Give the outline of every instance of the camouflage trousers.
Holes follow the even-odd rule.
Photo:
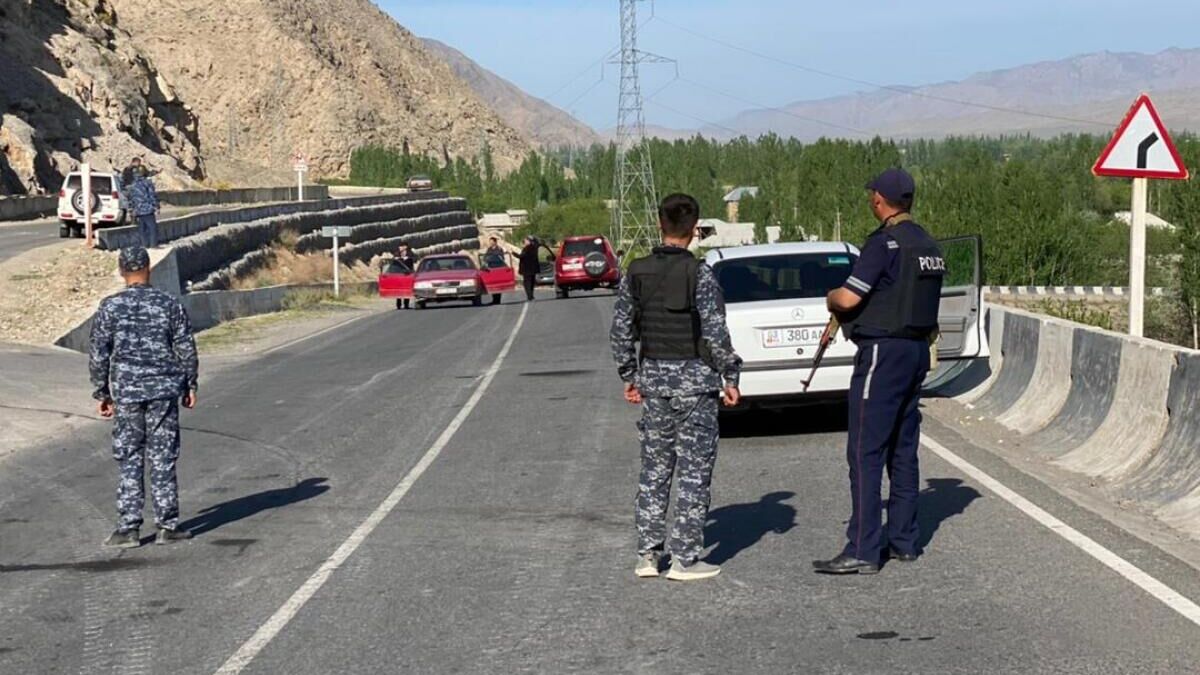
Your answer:
[[[139,528],[143,521],[142,512],[145,499],[144,478],[146,461],[150,464],[149,480],[156,521],[159,527],[174,529],[178,525],[179,515],[176,467],[180,446],[179,413],[177,400],[173,398],[134,403],[117,403],[113,433],[113,454],[119,465],[120,475],[117,494],[118,530],[125,531]]]
[[[690,565],[700,557],[704,546],[704,535],[711,495],[710,488],[718,441],[718,398],[716,394],[667,398],[646,397],[643,403],[643,416],[638,425],[641,447],[641,469],[635,515],[638,538],[638,553],[642,554],[665,547],[667,553],[684,565]],[[666,522],[673,477],[678,474],[674,520],[669,541],[666,540]]]

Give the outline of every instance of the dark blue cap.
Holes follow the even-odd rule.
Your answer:
[[[119,254],[119,269],[123,272],[128,273],[142,270],[150,266],[150,258],[148,252],[143,246],[137,245],[123,248],[122,248]]]
[[[899,202],[906,199],[913,199],[915,192],[915,182],[911,175],[902,169],[898,168],[889,168],[867,183],[865,187],[878,193],[891,202]]]

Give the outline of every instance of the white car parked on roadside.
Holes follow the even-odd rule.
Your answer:
[[[819,342],[830,316],[824,299],[830,290],[844,285],[860,252],[850,244],[830,242],[805,242],[746,246],[711,250],[706,257],[722,288],[733,347],[744,360],[740,388],[747,406],[782,406],[841,399],[847,395],[857,349],[841,332],[830,346],[806,394],[801,383],[808,377]],[[939,320],[941,331],[938,359],[946,361],[987,357],[987,348],[982,332],[980,241],[976,236],[940,241],[949,266]]]
[[[123,191],[120,172],[92,172],[91,177],[91,209],[94,228],[122,225],[127,221],[128,203]],[[59,194],[57,215],[60,221],[59,235],[63,238],[72,236],[80,237],[84,236],[86,214],[82,184],[82,173],[72,172],[66,176]]]

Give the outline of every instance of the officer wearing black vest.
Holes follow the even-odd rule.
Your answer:
[[[910,215],[916,187],[912,177],[900,168],[887,169],[867,185],[872,211],[882,225],[869,236],[845,285],[828,293],[828,305],[858,349],[849,393],[848,460],[853,512],[847,526],[848,541],[842,553],[832,560],[814,561],[815,571],[830,574],[875,574],[883,561],[884,534],[882,522],[881,483],[885,467],[890,478],[886,539],[890,557],[907,563],[917,560],[918,548],[917,502],[920,482],[918,455],[920,430],[919,393],[931,361],[931,346],[937,335],[939,305],[946,262],[937,243]]]
[[[738,383],[741,360],[732,349],[721,291],[712,269],[687,251],[699,219],[699,204],[690,196],[678,194],[666,197],[659,209],[663,243],[648,256],[632,262],[618,289],[611,332],[611,346],[625,390],[625,399],[644,408],[638,427],[641,444],[641,469],[635,515],[638,538],[637,577],[657,578],[664,553],[672,557],[667,579],[686,581],[715,577],[721,568],[699,560],[710,500],[710,483],[717,452],[719,398],[732,407],[739,399]],[[668,540],[665,523],[672,482],[677,472],[678,481],[674,523]]]

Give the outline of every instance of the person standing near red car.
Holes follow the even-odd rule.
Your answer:
[[[538,243],[535,237],[527,236],[524,241],[524,245],[519,256],[519,272],[522,277],[527,301],[532,302],[534,298],[534,291],[536,284],[536,277],[540,270],[540,263],[538,259]]]

